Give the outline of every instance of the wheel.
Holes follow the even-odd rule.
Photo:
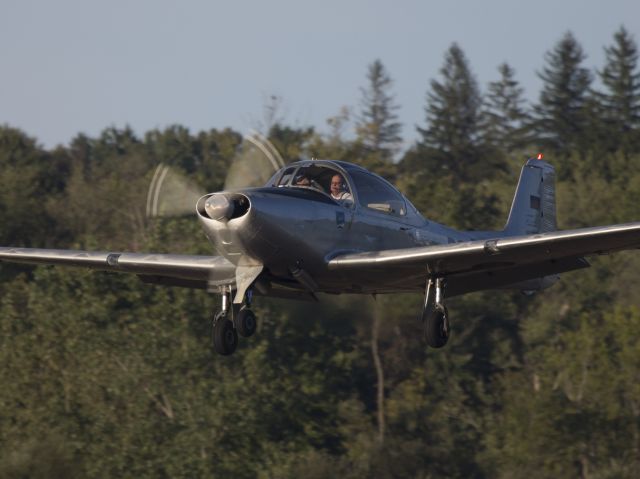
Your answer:
[[[237,328],[239,334],[244,337],[248,337],[252,336],[255,332],[257,327],[257,323],[255,315],[250,309],[246,308],[242,308],[237,315],[235,320]]]
[[[213,333],[213,346],[215,351],[219,354],[224,356],[232,354],[236,349],[238,341],[237,333],[232,323],[228,318],[221,317],[214,320]]]
[[[424,323],[424,333],[425,339],[428,345],[434,348],[441,348],[447,343],[450,331],[447,307],[441,306],[437,306],[426,316]]]

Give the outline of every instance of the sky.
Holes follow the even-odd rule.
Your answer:
[[[544,65],[544,56],[570,29],[588,55],[584,66],[601,69],[604,61],[604,47],[612,43],[614,34],[622,25],[640,42],[640,0],[539,0],[527,2],[512,0],[398,0],[392,1],[370,0],[271,0],[267,1],[165,0],[0,0],[0,123],[19,128],[48,148],[69,142],[80,132],[96,137],[104,128],[131,126],[137,134],[179,123],[193,131],[232,127],[243,134],[264,124],[264,109],[271,95],[280,98],[280,115],[285,124],[298,127],[313,126],[320,132],[328,131],[326,120],[337,115],[344,105],[357,111],[369,64],[380,58],[393,80],[393,89],[407,147],[416,137],[416,125],[425,126],[426,97],[431,79],[438,78],[446,50],[455,42],[463,49],[481,89],[498,79],[497,66],[506,61],[512,66],[528,100],[536,101],[542,83],[536,74]]]

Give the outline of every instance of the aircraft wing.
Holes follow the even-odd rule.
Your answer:
[[[415,277],[421,276],[423,281],[427,274],[464,278],[473,275],[480,281],[487,281],[491,275],[509,272],[511,280],[522,280],[548,274],[553,274],[588,266],[583,257],[623,250],[640,248],[640,222],[634,223],[552,232],[530,235],[506,237],[440,245],[371,252],[339,254],[327,263],[330,270],[375,275]],[[479,284],[460,292],[487,288]]]
[[[221,256],[210,256],[163,254],[100,252],[92,252],[76,250],[67,250],[0,247],[0,261],[35,264],[76,266],[105,271],[123,272],[136,274],[145,282],[158,284],[199,288],[203,288],[225,284],[234,284],[236,266]]]

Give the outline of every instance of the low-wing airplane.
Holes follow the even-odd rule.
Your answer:
[[[305,160],[282,167],[263,187],[238,189],[207,194],[197,201],[195,212],[208,238],[219,255],[205,256],[81,251],[0,247],[0,261],[59,265],[82,266],[99,270],[133,273],[148,283],[206,289],[221,295],[221,310],[215,314],[213,325],[213,347],[219,354],[228,355],[235,351],[239,335],[249,338],[256,330],[256,318],[250,308],[253,294],[296,299],[315,298],[318,293],[380,294],[402,292],[424,293],[422,316],[425,340],[430,347],[439,348],[446,344],[451,330],[444,295],[452,296],[474,291],[502,288],[535,291],[551,286],[561,273],[590,266],[585,256],[640,247],[640,222],[564,231],[556,231],[554,168],[540,158],[528,160],[522,170],[506,225],[502,231],[458,231],[424,218],[410,202],[386,180],[356,165],[341,161]]]

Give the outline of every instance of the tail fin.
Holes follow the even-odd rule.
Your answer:
[[[552,165],[540,159],[529,159],[523,166],[509,215],[504,231],[508,236],[533,234],[557,230],[556,217],[555,192],[555,170]]]

